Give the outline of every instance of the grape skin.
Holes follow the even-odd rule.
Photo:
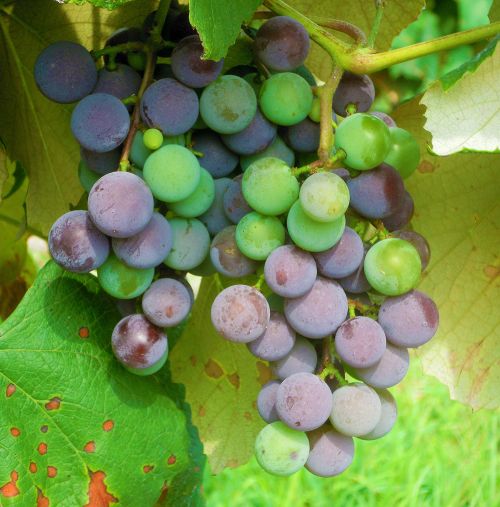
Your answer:
[[[310,445],[310,451],[308,459],[305,465],[306,469],[310,472],[320,477],[332,477],[340,474],[348,468],[352,462],[354,457],[354,445],[353,438],[339,433],[328,426],[324,426],[308,434]]]
[[[319,145],[320,128],[319,124],[312,121],[308,118],[306,118],[298,123],[287,128],[284,134],[284,138],[288,145],[294,150],[300,152],[312,152],[317,150]]]
[[[400,205],[396,211],[390,215],[383,218],[383,223],[387,230],[390,231],[401,229],[409,224],[413,216],[414,210],[414,202],[409,192],[405,191],[402,201]]]
[[[223,202],[224,211],[226,215],[233,223],[237,224],[244,216],[252,211],[245,199],[242,192],[242,181],[243,175],[239,175],[234,178],[224,193]]]
[[[257,409],[261,417],[265,422],[269,423],[280,420],[275,407],[276,403],[276,395],[280,382],[276,380],[271,380],[262,387],[257,398]]]
[[[226,227],[233,225],[224,213],[223,202],[224,193],[232,182],[232,180],[228,178],[220,178],[214,180],[215,190],[215,198],[210,208],[203,214],[197,218],[204,223],[211,235],[215,235],[216,234]]]
[[[121,148],[102,153],[94,152],[81,148],[80,153],[81,159],[87,166],[91,170],[101,175],[103,175],[118,169],[121,156]]]
[[[378,118],[382,120],[389,128],[393,127],[397,127],[397,125],[393,118],[386,114],[386,113],[375,111],[373,111],[369,113],[369,114]]]
[[[421,259],[422,265],[422,272],[426,268],[429,263],[431,253],[429,244],[425,238],[420,234],[414,231],[406,230],[392,232],[392,236],[407,241],[413,245],[419,254]]]
[[[404,179],[408,178],[417,168],[420,161],[420,148],[415,138],[407,131],[401,128],[394,127],[390,129],[391,141],[391,147],[384,161],[396,169]]]
[[[279,387],[276,394],[276,409],[281,421],[291,428],[304,431],[311,431],[323,425],[328,419],[332,410],[332,395],[330,389],[326,383],[314,374],[308,373],[297,373],[286,378]]]
[[[51,227],[48,238],[49,250],[54,261],[68,271],[79,273],[86,273],[98,268],[106,261],[110,250],[108,238],[98,230],[90,219],[88,212],[80,210],[75,210],[62,215]]]
[[[240,159],[240,164],[244,172],[247,168],[256,161],[268,157],[272,157],[277,158],[285,162],[290,167],[294,166],[295,162],[295,154],[284,142],[279,136],[276,136],[273,142],[265,149],[253,155],[247,156],[242,156]]]
[[[208,171],[201,167],[200,179],[198,184],[194,191],[184,199],[169,204],[169,208],[179,216],[187,218],[193,218],[201,215],[207,211],[211,206],[215,198],[215,184],[212,177]]]
[[[97,83],[92,93],[104,93],[112,95],[121,100],[133,95],[137,95],[141,82],[141,76],[133,69],[127,65],[122,64],[118,64],[115,70],[110,71],[105,67],[99,70],[98,75]]]
[[[364,248],[363,257],[362,261],[358,268],[351,274],[345,277],[337,279],[345,291],[354,294],[361,294],[370,290],[371,286],[367,279],[365,275],[364,268],[364,261],[366,254],[367,249]]]
[[[233,172],[237,166],[239,161],[238,156],[227,149],[217,134],[209,130],[197,131],[193,136],[193,148],[198,152],[202,154],[202,156],[197,155],[201,166],[207,170],[215,178],[226,176]]]
[[[398,411],[396,401],[390,392],[385,389],[375,389],[381,401],[381,416],[379,421],[372,431],[359,437],[364,440],[372,440],[380,438],[390,432],[396,421]]]
[[[347,107],[350,104],[355,104],[357,113],[362,113],[368,111],[375,98],[375,90],[373,82],[367,74],[354,74],[347,71],[343,74],[333,98],[333,108],[336,113],[344,117],[348,114]]]
[[[292,375],[300,372],[313,373],[316,367],[318,358],[316,351],[311,342],[302,337],[297,336],[294,346],[287,355],[273,364],[272,367],[273,372],[278,378],[283,380]]]

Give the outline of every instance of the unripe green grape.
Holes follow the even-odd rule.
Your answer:
[[[321,122],[320,121],[320,101],[319,97],[314,97],[311,109],[309,113],[309,118],[313,121],[317,123]]]
[[[146,148],[150,150],[156,150],[162,146],[163,142],[163,135],[161,131],[155,128],[150,128],[145,131],[143,137],[143,141]]]
[[[305,250],[312,252],[320,252],[328,249],[335,245],[340,239],[345,229],[345,216],[342,215],[333,221],[329,222],[319,222],[312,219],[305,213],[301,206],[300,201],[296,201],[288,213],[287,224],[288,233],[295,244]]]
[[[390,134],[389,129],[385,123],[378,118],[366,113],[358,113],[347,117],[340,124],[336,130],[335,137],[335,146],[337,150],[342,150],[346,153],[345,164],[353,169],[364,170],[372,169],[382,163],[388,154],[391,144]]]
[[[267,157],[252,163],[244,173],[242,183],[242,191],[245,199],[251,207],[260,213],[266,215],[279,215],[286,212],[296,200],[299,194],[299,184],[290,167],[280,159],[272,157]]]
[[[210,237],[208,231],[203,223],[196,219],[189,219],[176,217],[169,220],[173,237],[173,245],[171,250],[164,262],[167,266],[173,269],[187,271],[191,270],[203,263],[209,251],[210,243]]]
[[[146,269],[138,269],[130,267],[121,262],[116,256],[111,254],[103,265],[98,268],[97,273],[100,284],[105,291],[112,296],[121,299],[132,299],[140,295],[147,290],[153,280],[154,272],[154,268]]]
[[[292,72],[284,72],[275,74],[266,80],[261,88],[259,96],[259,104],[264,115],[271,121],[279,125],[288,126],[296,124],[305,119],[311,110],[313,99],[313,95],[310,86],[304,78]]]
[[[390,133],[391,147],[384,161],[386,163],[395,168],[403,178],[408,178],[416,169],[420,160],[420,149],[418,144],[414,137],[407,131],[401,128],[394,127],[389,129]]]
[[[187,218],[193,218],[201,215],[207,211],[213,203],[215,196],[215,186],[213,178],[210,173],[203,168],[201,168],[201,175],[199,183],[194,192],[184,199],[170,204],[168,207],[178,215]]]
[[[285,240],[285,229],[279,219],[273,216],[265,216],[255,212],[251,212],[243,217],[238,224],[236,230],[236,242],[238,247],[243,254],[251,259],[258,260],[265,260],[273,250],[284,244]]]
[[[127,60],[129,65],[135,70],[140,72],[145,70],[146,64],[146,54],[141,51],[127,52]]]
[[[367,279],[371,286],[382,294],[389,296],[395,296],[403,294],[409,291],[415,287],[420,279],[421,271],[421,260],[418,252],[412,244],[404,240],[396,238],[390,238],[381,241],[372,246],[367,253],[364,262],[364,272]]]
[[[321,222],[330,222],[335,220],[345,213],[349,205],[349,190],[344,180],[337,175],[331,172],[321,172],[309,176],[303,183],[300,189],[300,203],[304,212],[312,219]]]
[[[146,376],[151,375],[159,371],[165,364],[168,357],[168,345],[167,349],[162,356],[157,362],[150,366],[146,368],[135,368],[124,366],[126,370],[136,375],[141,376]]]
[[[255,444],[255,453],[257,461],[264,470],[272,474],[282,476],[288,476],[296,472],[301,469],[307,460],[310,448],[308,439],[306,433],[289,428],[282,421],[276,421],[263,428],[257,436]]]

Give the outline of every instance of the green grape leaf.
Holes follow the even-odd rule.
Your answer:
[[[490,20],[492,23],[500,20],[500,0],[494,0],[489,12],[488,16]]]
[[[117,504],[132,507],[152,506],[162,497],[161,505],[178,506],[196,505],[202,464],[201,449],[184,407],[182,386],[172,384],[164,373],[149,377],[139,377],[127,372],[112,356],[110,342],[111,333],[120,316],[113,301],[102,292],[96,279],[90,275],[74,275],[49,262],[40,272],[34,284],[16,310],[0,327],[0,425],[2,433],[0,451],[0,503],[5,506],[53,505],[61,506],[105,506]]]
[[[229,47],[234,44],[240,32],[240,28],[242,23],[250,19],[262,0],[190,0],[190,21],[196,28],[202,40],[205,51],[205,57],[214,60],[219,60],[225,56]]]
[[[425,107],[416,98],[399,108],[393,116],[399,126],[408,130],[419,140],[422,158],[417,171],[405,182],[415,201],[415,215],[412,221],[414,228],[428,239],[432,252],[430,266],[424,274],[420,288],[433,297],[440,310],[440,326],[436,337],[421,349],[424,369],[448,386],[452,398],[467,404],[475,409],[499,407],[500,403],[498,386],[500,381],[500,350],[499,346],[500,314],[496,309],[500,296],[500,267],[498,233],[500,225],[500,202],[498,198],[498,170],[500,166],[500,155],[470,153],[439,157],[426,151],[431,137],[423,128]]]
[[[102,47],[106,39],[115,29],[125,26],[139,26],[146,15],[154,8],[155,2],[151,0],[141,0],[130,3],[115,11],[109,11],[86,5],[61,5],[54,1],[42,0],[18,0],[0,9],[0,59],[2,66],[0,77],[0,118],[9,120],[0,122],[0,134],[12,159],[20,161],[27,172],[30,182],[26,202],[28,225],[46,234],[54,221],[78,202],[82,192],[77,173],[79,151],[70,129],[70,117],[73,106],[54,103],[43,97],[36,87],[33,76],[33,67],[37,56],[48,44],[61,40],[71,40],[82,44],[89,49]]]
[[[86,3],[90,4],[96,7],[100,7],[105,8],[110,10],[115,9],[134,0],[64,0],[64,4],[71,4],[82,5]]]
[[[427,108],[425,114],[427,119],[425,127],[432,135],[432,150],[439,155],[448,155],[464,151],[496,152],[500,150],[500,97],[497,91],[497,84],[500,79],[500,50],[495,40],[481,53],[431,86],[424,94],[422,102]]]
[[[236,467],[247,462],[253,453],[255,437],[264,424],[256,411],[256,399],[261,386],[272,377],[267,363],[257,359],[250,353],[245,345],[229,342],[216,333],[211,322],[210,311],[212,303],[221,288],[217,277],[210,277],[202,280],[191,318],[171,355],[172,380],[184,384],[186,389],[186,399],[191,406],[193,421],[199,432],[212,472],[217,473],[226,467]]]

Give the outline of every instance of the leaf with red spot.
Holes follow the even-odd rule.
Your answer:
[[[117,503],[129,507],[154,505],[168,486],[168,492],[162,505],[197,505],[203,465],[201,447],[184,402],[182,386],[172,384],[165,371],[151,377],[138,377],[123,369],[111,354],[110,339],[112,329],[120,317],[115,305],[101,290],[95,278],[90,275],[73,275],[64,271],[51,262],[40,273],[35,283],[13,314],[0,327],[0,484],[0,505],[111,506]]]

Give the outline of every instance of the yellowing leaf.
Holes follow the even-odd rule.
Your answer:
[[[460,154],[444,157],[429,154],[426,149],[431,137],[423,128],[425,108],[415,99],[397,109],[394,117],[399,126],[412,132],[421,145],[422,160],[417,171],[407,182],[408,189],[414,198],[416,213],[412,222],[416,230],[429,240],[432,252],[431,263],[422,281],[421,289],[433,296],[439,308],[441,320],[438,335],[421,352],[425,371],[435,376],[449,387],[452,398],[476,408],[498,408],[500,400],[500,314],[497,309],[500,298],[500,240],[500,188],[499,184],[500,154]]]

